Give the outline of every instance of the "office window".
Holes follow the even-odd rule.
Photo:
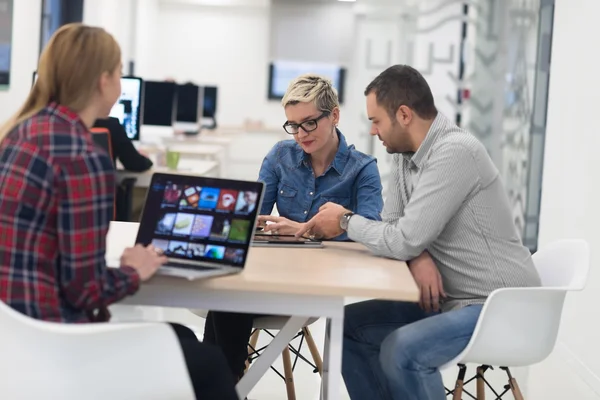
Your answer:
[[[41,29],[40,46],[40,53],[46,45],[53,34],[59,27],[68,23],[83,21],[83,0],[42,0],[42,7]]]

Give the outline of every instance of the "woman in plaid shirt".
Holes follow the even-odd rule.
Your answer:
[[[109,155],[94,144],[89,129],[98,118],[106,118],[120,94],[121,50],[113,37],[101,29],[70,23],[57,31],[40,57],[37,80],[24,105],[0,130],[0,300],[22,313],[40,320],[68,323],[83,323],[109,320],[108,306],[137,291],[141,282],[148,280],[166,259],[153,249],[139,246],[125,250],[121,259],[121,269],[107,268],[105,263],[106,237],[113,210],[115,187],[115,171]],[[236,399],[234,384],[222,354],[207,345],[199,343],[192,332],[183,327],[172,325],[181,345],[196,394],[200,398]]]

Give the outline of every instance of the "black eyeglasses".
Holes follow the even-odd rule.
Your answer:
[[[330,112],[324,112],[318,117],[314,119],[307,120],[299,124],[287,122],[283,125],[284,130],[289,134],[292,135],[298,134],[300,128],[301,128],[308,133],[313,131],[317,129],[318,125],[318,121],[325,117],[329,116]]]

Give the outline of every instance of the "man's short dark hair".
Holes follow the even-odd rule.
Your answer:
[[[376,97],[377,103],[385,108],[393,120],[400,105],[405,105],[414,111],[420,118],[427,119],[434,119],[437,115],[437,110],[435,106],[433,96],[430,87],[422,75],[415,69],[407,65],[395,65],[385,70],[369,84],[365,91],[365,97],[374,91]]]

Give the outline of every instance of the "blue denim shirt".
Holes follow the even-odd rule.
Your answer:
[[[338,150],[333,161],[322,175],[315,178],[309,157],[294,140],[287,140],[277,143],[264,159],[259,175],[259,180],[265,184],[265,193],[261,209],[261,215],[270,215],[275,204],[280,215],[296,222],[305,222],[317,214],[320,207],[327,202],[333,202],[341,205],[357,214],[372,220],[381,220],[381,213],[383,206],[381,179],[375,158],[360,152],[352,145],[348,146],[344,136],[338,131],[339,143]],[[348,240],[345,232],[334,240]]]

